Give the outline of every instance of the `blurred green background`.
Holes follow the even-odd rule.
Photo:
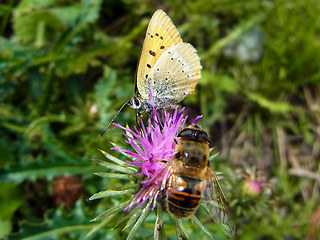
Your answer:
[[[320,239],[320,233],[320,164],[320,67],[320,2],[316,0],[294,0],[290,1],[252,0],[247,1],[227,0],[206,1],[202,0],[153,1],[119,0],[9,0],[0,2],[0,197],[0,238],[17,239],[84,239],[87,233],[97,224],[88,222],[103,211],[125,200],[117,197],[93,201],[86,200],[94,193],[115,186],[119,180],[108,181],[91,173],[104,170],[89,159],[103,158],[98,148],[112,153],[110,141],[126,147],[121,131],[112,126],[102,138],[97,137],[122,104],[133,96],[135,70],[148,22],[156,9],[160,8],[166,11],[177,27],[184,41],[192,43],[198,51],[203,67],[202,76],[194,95],[187,97],[184,102],[191,120],[197,115],[204,114],[200,124],[210,133],[212,144],[219,155],[212,164],[217,171],[224,173],[225,177],[222,184],[233,209],[237,226],[235,239]],[[88,239],[125,239],[129,231],[111,230],[115,223],[110,223]],[[151,216],[136,235],[136,239],[151,239],[155,219]],[[116,123],[133,125],[136,121],[133,109],[125,108],[116,119]],[[217,228],[214,223],[207,223],[208,229],[215,233],[216,239],[228,239]],[[187,229],[191,239],[205,238],[196,226]],[[169,239],[175,239],[173,226],[165,226]]]

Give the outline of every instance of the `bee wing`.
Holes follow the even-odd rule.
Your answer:
[[[231,237],[234,235],[235,229],[235,223],[234,223],[230,207],[225,196],[223,191],[215,174],[211,168],[208,168],[208,180],[204,189],[202,198],[202,202],[206,210],[213,219],[219,226],[225,234]]]
[[[146,77],[149,73],[151,69],[162,54],[164,52],[172,46],[182,41],[178,31],[174,25],[171,20],[165,12],[161,10],[157,10],[152,17],[149,23],[146,34],[142,49],[138,63],[135,82],[135,89],[136,93],[140,94],[145,91],[147,78]]]

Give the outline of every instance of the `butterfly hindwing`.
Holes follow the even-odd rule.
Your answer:
[[[172,99],[172,102],[177,104],[184,99],[187,94],[192,94],[197,83],[201,77],[201,71],[202,67],[196,49],[191,44],[182,42],[172,46],[162,54],[149,73],[146,83],[146,90],[140,93],[143,98],[149,98],[149,88],[152,92],[152,96],[156,99]]]
[[[182,40],[176,28],[170,19],[165,12],[161,10],[157,10],[152,17],[149,23],[147,30],[140,57],[137,69],[135,84],[136,84],[136,91],[139,91],[135,94],[141,95],[142,92],[146,91],[146,80],[148,77],[151,70],[154,66],[157,61],[164,52],[172,46],[181,42]]]

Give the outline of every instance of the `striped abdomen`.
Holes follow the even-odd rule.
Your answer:
[[[169,212],[178,218],[190,217],[195,212],[199,205],[201,198],[201,193],[200,186],[201,180],[199,179],[191,178],[183,176],[176,175],[172,174],[170,178],[167,195],[167,207]]]

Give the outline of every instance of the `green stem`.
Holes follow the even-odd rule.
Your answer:
[[[36,114],[36,117],[41,116],[43,116],[48,108],[49,98],[51,96],[53,85],[53,72],[55,64],[56,63],[50,63],[48,67],[48,73],[46,76],[45,83],[45,87],[44,92],[38,106]]]

